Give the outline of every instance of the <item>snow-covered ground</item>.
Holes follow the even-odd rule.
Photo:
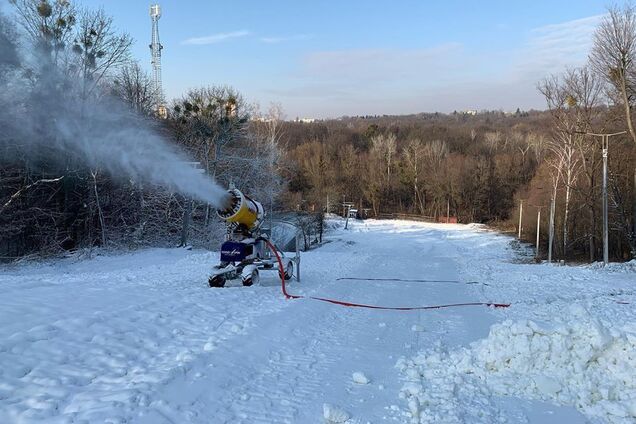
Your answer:
[[[392,221],[350,222],[351,230],[333,229],[325,246],[302,255],[302,281],[289,284],[290,293],[387,306],[416,306],[466,302],[510,302],[511,308],[499,309],[475,306],[434,310],[390,311],[343,307],[308,299],[284,300],[274,271],[262,277],[260,287],[207,288],[207,273],[218,257],[215,253],[177,249],[156,249],[77,262],[71,260],[0,268],[0,423],[61,422],[156,423],[313,423],[324,422],[377,423],[381,422],[532,423],[634,422],[636,418],[636,319],[635,300],[636,264],[572,267],[522,263],[524,249],[515,248],[510,238],[477,226],[445,225]],[[337,280],[345,277],[372,278],[376,280]]]

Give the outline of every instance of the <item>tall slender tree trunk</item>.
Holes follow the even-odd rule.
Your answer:
[[[570,199],[571,195],[570,176],[571,172],[572,171],[568,170],[567,185],[566,183],[565,192],[564,219],[563,224],[563,253],[564,259],[567,255],[568,243],[568,236],[569,238],[568,230],[569,208]]]

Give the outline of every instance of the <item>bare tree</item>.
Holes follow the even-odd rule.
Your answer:
[[[82,98],[90,96],[106,75],[113,70],[122,66],[129,61],[129,50],[133,39],[126,33],[119,34],[115,30],[112,17],[106,15],[102,8],[95,11],[86,9],[79,15],[77,30],[73,40],[72,52],[75,56],[71,67],[82,80]]]
[[[446,142],[441,140],[432,140],[434,141],[425,144],[424,149],[424,157],[428,164],[434,171],[438,171],[441,166],[444,159],[448,154],[448,147]]]
[[[141,68],[137,62],[122,67],[115,76],[110,84],[111,92],[117,97],[121,99],[135,111],[141,115],[148,116],[152,114],[155,100],[155,88],[151,77],[145,72]]]
[[[569,239],[569,224],[571,195],[579,176],[584,160],[580,146],[584,144],[585,133],[589,131],[596,112],[602,87],[587,68],[567,70],[563,76],[554,76],[547,78],[539,84],[539,89],[545,98],[553,120],[554,129],[552,139],[549,144],[549,148],[552,153],[553,175],[560,175],[564,186],[563,249],[563,254],[567,255]],[[556,195],[556,182],[552,193]]]
[[[381,134],[374,136],[371,140],[373,151],[380,157],[381,157],[385,164],[387,185],[390,184],[391,176],[392,161],[396,151],[396,136],[391,133],[387,134]]]
[[[76,22],[76,10],[73,4],[67,0],[9,0],[17,13],[19,25],[26,31],[38,54],[51,58],[53,64],[58,64],[59,59],[63,58],[67,47],[73,36],[73,32]]]
[[[501,142],[502,136],[501,132],[496,131],[498,132],[487,132],[484,134],[484,138],[486,142],[486,144],[489,148],[491,153],[499,148]]]
[[[420,183],[423,173],[423,163],[426,149],[421,139],[411,139],[408,143],[403,152],[403,156],[406,170],[407,172],[407,179],[411,181],[413,188],[413,204],[418,209],[419,213],[423,215],[425,212],[425,199],[423,191],[421,188]]]
[[[567,71],[565,82],[571,97],[570,101],[575,113],[578,124],[578,133],[589,132],[594,124],[598,120],[601,113],[599,106],[602,100],[603,85],[597,76],[587,67]],[[596,204],[598,200],[596,193],[596,173],[598,169],[598,146],[594,137],[575,137],[575,143],[579,152],[581,168],[587,184],[583,191],[584,200],[588,210],[590,223],[587,233],[590,262],[594,261],[595,257],[596,213]]]
[[[609,8],[607,16],[603,18],[594,35],[594,44],[590,56],[590,63],[594,70],[612,86],[620,95],[627,125],[632,139],[636,144],[636,133],[633,125],[631,107],[633,103],[636,86],[636,12],[632,6],[626,5],[622,8],[616,7]]]
[[[251,113],[251,107],[237,91],[227,86],[210,86],[191,90],[173,105],[172,113],[179,135],[188,138],[183,140],[184,144],[192,148],[197,155],[202,161],[207,173],[215,177],[222,146],[235,141],[246,134]]]

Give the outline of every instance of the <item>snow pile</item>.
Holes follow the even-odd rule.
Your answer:
[[[323,417],[326,424],[339,423],[345,423],[349,420],[350,416],[347,412],[338,407],[324,403],[323,406]]]
[[[627,262],[621,263],[610,263],[606,265],[602,262],[596,262],[587,266],[589,269],[600,270],[612,273],[631,273],[636,272],[636,259]]]
[[[354,372],[352,375],[352,379],[354,383],[362,385],[365,385],[370,383],[370,379],[362,372]]]
[[[447,353],[439,346],[410,359],[400,359],[396,364],[407,380],[399,395],[406,400],[414,422],[491,422],[497,419],[497,410],[488,407],[488,400],[493,394],[515,396],[574,406],[590,418],[597,418],[614,423],[634,423],[636,417],[636,333],[608,328],[581,307],[572,307],[573,319],[567,324],[545,329],[531,321],[506,321],[492,326],[488,337],[472,344],[470,348]]]

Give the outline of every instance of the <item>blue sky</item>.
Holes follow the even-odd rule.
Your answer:
[[[606,1],[579,0],[575,1],[461,1],[457,0],[435,1],[360,1],[221,1],[163,0],[160,33],[163,46],[163,72],[164,90],[169,98],[179,97],[188,89],[196,86],[222,84],[231,85],[265,110],[270,102],[281,103],[288,117],[332,117],[361,114],[394,114],[488,108],[508,110],[545,107],[535,87],[539,79],[566,66],[584,64],[594,27],[605,10]],[[83,0],[83,4],[92,7],[101,6],[114,17],[117,27],[130,33],[136,41],[132,54],[149,70],[150,54],[148,47],[150,36],[149,2],[136,0]]]

